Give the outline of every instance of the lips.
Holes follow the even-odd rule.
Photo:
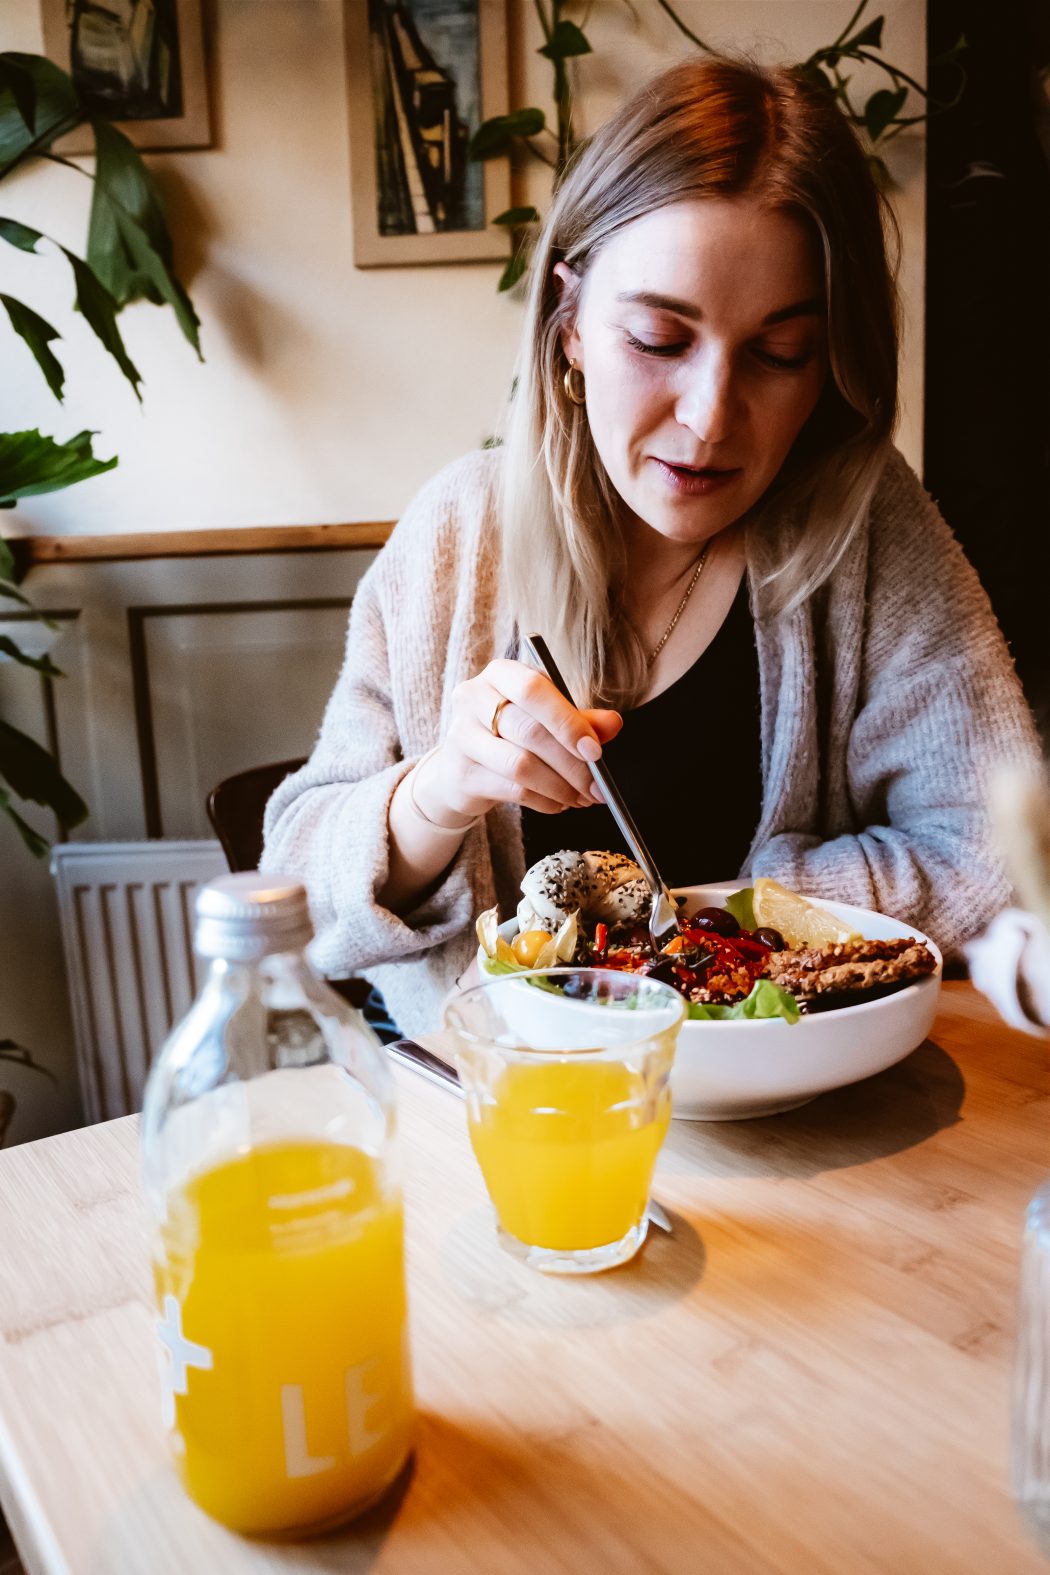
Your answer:
[[[684,495],[695,496],[705,495],[726,485],[738,478],[743,473],[740,467],[691,466],[679,464],[653,456],[654,463],[668,485],[676,492]]]

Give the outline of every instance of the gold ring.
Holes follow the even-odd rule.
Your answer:
[[[498,738],[502,737],[499,728],[499,722],[502,712],[511,702],[509,698],[501,697],[495,706],[489,726],[492,734]]]

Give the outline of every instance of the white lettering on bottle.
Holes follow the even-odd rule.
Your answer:
[[[382,1429],[374,1430],[369,1424],[369,1415],[380,1401],[381,1392],[369,1387],[365,1379],[381,1366],[380,1358],[376,1357],[348,1369],[345,1376],[346,1385],[347,1422],[350,1453],[355,1456],[363,1454],[383,1438]]]
[[[286,1474],[291,1479],[316,1475],[332,1469],[337,1462],[334,1456],[310,1456],[307,1443],[303,1386],[296,1384],[287,1384],[281,1386],[281,1404]]]
[[[182,1334],[181,1309],[178,1299],[169,1293],[164,1295],[164,1320],[156,1320],[155,1327],[161,1346],[162,1419],[165,1426],[171,1429],[176,1424],[175,1395],[186,1395],[188,1391],[188,1368],[211,1370],[213,1366],[212,1352],[207,1348],[188,1339]]]

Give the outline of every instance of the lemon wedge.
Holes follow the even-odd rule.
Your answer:
[[[757,926],[771,928],[780,932],[789,948],[820,947],[862,938],[846,922],[771,879],[759,876],[754,882],[753,909]]]

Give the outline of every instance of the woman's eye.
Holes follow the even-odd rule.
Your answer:
[[[756,348],[754,353],[759,361],[771,368],[778,371],[794,371],[803,369],[812,359],[812,352],[808,350],[794,356],[787,356],[768,350]]]
[[[646,354],[658,356],[672,356],[681,352],[687,347],[681,342],[666,344],[654,344],[640,339],[628,332],[626,336],[628,345],[633,349]]]

